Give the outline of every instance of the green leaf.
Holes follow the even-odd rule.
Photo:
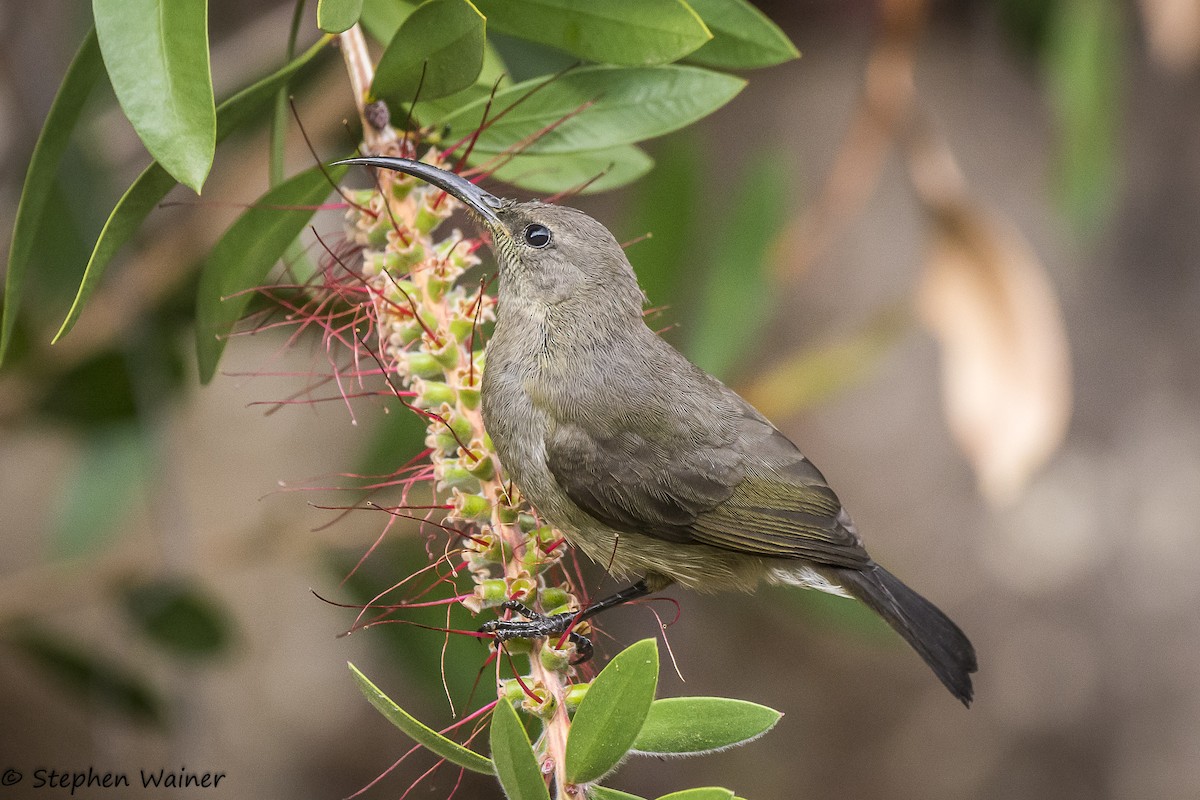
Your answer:
[[[21,625],[16,631],[9,634],[7,640],[33,662],[41,674],[67,691],[85,708],[98,706],[120,713],[138,723],[161,727],[166,721],[165,704],[157,692],[143,676],[134,673],[124,665],[99,655],[95,646],[69,643],[60,636],[29,625]]]
[[[122,196],[110,214],[95,244],[74,301],[54,340],[56,342],[71,330],[96,287],[113,255],[132,236],[149,214],[177,183],[157,162],[149,165]],[[221,141],[255,116],[269,108],[273,94],[302,68],[307,65],[323,50],[332,38],[326,35],[304,53],[274,73],[239,92],[221,104],[217,110],[217,142]]]
[[[295,237],[304,229],[315,212],[313,207],[321,203],[333,190],[330,181],[338,181],[347,167],[329,167],[328,175],[319,168],[314,167],[269,190],[231,226],[214,247],[202,268],[196,302],[197,351],[201,381],[207,383],[213,376],[231,330],[244,313],[252,297],[252,290],[261,285],[269,272]]]
[[[505,64],[491,43],[489,38],[485,45],[483,65],[475,83],[463,90],[446,97],[434,99],[426,96],[424,92],[413,108],[413,114],[418,120],[428,123],[439,122],[450,114],[474,102],[481,101],[485,103],[491,95],[494,86],[498,85],[507,73]]]
[[[87,35],[68,68],[52,104],[31,156],[14,221],[7,264],[0,335],[0,363],[2,363],[9,346],[23,292],[24,277],[31,261],[38,228],[53,188],[59,164],[86,100],[101,73],[101,57],[96,37],[93,30]]]
[[[700,230],[699,210],[703,193],[701,180],[707,170],[701,141],[694,131],[686,131],[673,136],[656,150],[656,166],[648,179],[640,183],[626,207],[622,228],[626,240],[650,234],[649,238],[630,247],[627,252],[651,307],[672,305],[678,308],[683,300],[682,284],[690,279],[690,265],[695,264],[700,250],[696,246]],[[667,337],[676,340],[682,331],[674,329]]]
[[[1086,233],[1096,232],[1113,209],[1116,191],[1123,67],[1123,8],[1112,0],[1065,0],[1058,4],[1047,47],[1045,68],[1049,79],[1049,94],[1058,120],[1058,200],[1074,223]]]
[[[652,704],[657,684],[659,664],[656,640],[645,639],[629,647],[612,659],[593,681],[574,716],[566,747],[566,775],[571,784],[597,780],[614,768],[625,756],[636,739]]]
[[[693,332],[686,351],[695,364],[720,378],[727,380],[744,351],[758,339],[763,326],[770,317],[774,296],[768,278],[768,260],[776,240],[788,218],[789,171],[780,167],[787,159],[777,152],[761,152],[755,156],[726,206],[727,219],[714,229],[719,233],[709,249],[711,257],[697,318],[689,327]]]
[[[159,578],[125,588],[122,599],[125,611],[144,635],[161,648],[178,657],[188,659],[210,658],[229,650],[233,637],[231,622],[227,613],[210,595],[189,583],[176,578]]]
[[[746,0],[687,0],[706,23],[714,35],[713,39],[687,58],[692,62],[722,69],[745,69],[772,66],[800,57],[800,53],[784,32],[764,14]]]
[[[348,29],[358,22],[363,9],[363,0],[318,0],[317,17],[318,26],[321,30],[331,33],[340,33]]]
[[[863,380],[873,370],[902,334],[911,327],[911,318],[906,308],[883,308],[861,329],[835,341],[802,349],[783,358],[738,387],[739,393],[758,410],[770,419],[782,419],[811,408],[836,393]]]
[[[402,0],[363,0],[360,21],[362,26],[372,38],[385,45],[390,42],[404,21],[415,9],[415,4]]]
[[[417,742],[438,756],[454,764],[479,773],[492,775],[497,773],[491,760],[443,736],[420,722],[398,706],[382,692],[352,664],[348,664],[354,678],[368,701],[390,721]]]
[[[587,795],[590,800],[645,800],[639,796],[606,787],[593,785],[587,788]]]
[[[711,39],[712,35],[693,9],[679,0],[502,0],[477,0],[477,5],[488,19],[489,27],[507,34],[561,49],[584,60],[629,66],[663,64],[675,61],[695,51]]]
[[[91,432],[84,442],[78,461],[61,482],[56,502],[50,543],[55,555],[72,558],[93,554],[112,541],[129,514],[134,500],[152,472],[153,454],[144,431],[135,424],[107,425]],[[118,374],[115,381],[124,382],[124,375]]]
[[[485,19],[468,0],[430,0],[416,9],[402,24],[380,59],[370,94],[399,104],[411,101],[418,95],[434,99],[450,95],[472,86],[480,74],[483,65],[485,36]]]
[[[106,70],[121,107],[149,152],[174,178],[199,193],[213,162],[216,139],[215,108],[209,62],[206,0],[93,0],[93,15]]]
[[[684,697],[659,699],[654,702],[633,746],[635,752],[652,755],[697,755],[724,749],[751,741],[769,731],[780,720],[781,713],[765,706],[741,700],[715,697]]]
[[[549,80],[537,78],[498,92],[490,116],[513,107],[481,133],[475,147],[482,152],[501,152],[528,138],[536,138],[524,153],[568,153],[592,151],[622,144],[629,144],[670,132],[702,118],[731,100],[746,84],[740,78],[695,67],[672,65],[656,67],[623,67],[601,66],[584,67]],[[467,136],[481,124],[485,101],[479,100],[446,116],[443,121],[455,136]]]
[[[718,787],[702,787],[679,791],[660,796],[657,800],[734,800],[734,791]]]
[[[574,189],[587,184],[580,193],[588,194],[611,190],[630,183],[645,175],[653,167],[653,160],[634,145],[620,145],[602,150],[572,154],[520,155],[513,157],[492,173],[491,177],[514,186],[536,192],[551,194]],[[469,158],[469,163],[486,165],[488,161],[496,158],[496,154],[485,154]]]
[[[505,794],[509,800],[549,800],[549,793],[526,732],[511,704],[503,697],[496,705],[493,712],[490,731],[490,746],[495,770]]]

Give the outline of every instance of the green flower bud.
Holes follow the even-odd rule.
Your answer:
[[[544,587],[539,593],[541,603],[547,614],[558,613],[550,611],[550,609],[559,609],[568,605],[572,598],[570,593],[560,587]]]
[[[429,353],[422,351],[412,351],[406,353],[399,359],[402,363],[402,369],[412,376],[427,379],[444,377],[444,371],[441,364]]]
[[[482,600],[487,607],[494,607],[499,605],[508,599],[508,589],[506,580],[502,579],[487,579],[478,584],[475,591],[476,595]]]
[[[481,400],[481,394],[478,389],[464,388],[459,388],[459,401],[462,406],[470,410],[475,410],[479,408]]]
[[[453,513],[456,518],[467,520],[488,520],[491,516],[492,504],[484,496],[477,494],[467,494],[457,490],[454,494],[453,506],[454,505]]]
[[[432,351],[431,354],[446,371],[453,370],[458,363],[459,355],[459,348],[456,342],[452,340],[444,343],[443,346]]]
[[[541,663],[548,671],[561,672],[570,667],[571,651],[566,649],[558,649],[554,647],[557,637],[551,637],[545,641],[539,653]]]
[[[473,460],[470,457],[464,456],[463,461],[469,465],[468,468],[471,474],[483,481],[491,480],[495,475],[495,467],[494,462],[489,453],[478,446],[474,446],[471,451],[477,460]],[[478,442],[472,444],[478,445]]]
[[[474,320],[465,318],[454,318],[449,323],[449,329],[452,337],[457,341],[461,343],[465,343],[471,339],[471,334],[474,327]]]
[[[428,409],[444,404],[452,404],[457,400],[455,390],[444,382],[436,381],[429,381],[418,379],[413,381],[413,388],[417,395],[413,404],[420,408]]]
[[[440,490],[457,489],[465,493],[479,493],[480,485],[477,479],[467,470],[460,466],[457,460],[447,460],[441,471],[441,477],[437,485]]]
[[[590,686],[590,682],[585,683],[576,683],[569,685],[564,696],[564,704],[567,708],[569,713],[574,711],[582,701],[586,694]]]

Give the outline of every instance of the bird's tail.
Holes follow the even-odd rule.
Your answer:
[[[969,706],[974,694],[970,676],[977,668],[975,650],[965,634],[939,609],[879,565],[873,565],[864,569],[833,569],[837,580],[846,590],[884,618],[922,657],[945,686],[965,705]]]

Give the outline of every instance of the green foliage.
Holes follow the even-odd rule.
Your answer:
[[[141,226],[149,214],[177,183],[157,161],[146,168],[126,191],[111,212],[95,244],[70,310],[55,338],[55,342],[69,332],[98,285],[110,260]],[[221,141],[253,119],[266,108],[272,95],[324,50],[329,39],[324,39],[271,75],[239,92],[221,104],[217,110],[217,142]],[[9,318],[6,310],[6,323]]]
[[[700,367],[721,378],[729,379],[734,371],[737,359],[758,336],[770,315],[769,303],[763,299],[770,297],[768,269],[772,249],[789,215],[787,170],[779,168],[785,157],[776,151],[757,154],[745,170],[730,202],[723,206],[729,209],[729,219],[717,229],[719,235],[704,248],[710,259],[704,268],[704,285],[696,318],[688,329],[692,334],[687,350],[690,358]]]
[[[209,659],[224,654],[230,647],[233,637],[232,623],[220,604],[203,589],[190,581],[173,578],[158,578],[127,586],[122,593],[124,609],[141,633],[161,649],[177,657],[189,660]]]
[[[319,0],[317,10],[317,24],[321,30],[331,33],[340,33],[352,27],[359,19],[363,11],[364,0]]]
[[[781,716],[780,712],[761,705],[745,701],[715,697],[686,697],[655,700],[633,745],[633,749],[643,755],[697,755],[717,751],[748,742],[766,733],[777,723]]]
[[[594,784],[631,755],[677,756],[698,755],[747,743],[771,729],[782,715],[777,711],[757,704],[732,699],[709,697],[654,699],[660,665],[655,639],[636,642],[613,658],[588,687],[573,717],[566,749],[567,780],[586,787],[587,796],[593,800],[641,800],[637,796]],[[433,731],[397,706],[351,664],[351,670],[368,700],[398,727],[439,756],[471,770],[496,773],[508,798],[515,800],[536,800],[547,797],[545,781],[538,762],[542,756],[531,744],[527,730],[507,698],[502,697],[494,708],[490,733],[491,761]],[[734,797],[728,789],[705,787],[674,793],[663,797],[699,800]],[[542,724],[542,716],[528,716],[534,726]]]
[[[542,777],[541,770],[525,729],[512,706],[506,698],[501,698],[494,708],[490,732],[490,745],[497,776],[508,800],[550,800],[549,793]]]
[[[659,665],[657,645],[654,639],[646,639],[634,644],[612,659],[592,683],[575,714],[567,743],[566,756],[567,779],[577,783],[590,782],[598,779],[616,767],[633,745],[649,712],[656,691]]]
[[[170,175],[199,193],[213,162],[216,140],[216,116],[209,62],[206,0],[92,0],[96,30],[108,77],[124,112],[148,150]]]
[[[474,84],[483,67],[485,43],[485,19],[468,0],[428,0],[403,21],[380,59],[372,87],[373,96],[399,104],[418,96],[425,99],[437,99],[457,93]]]
[[[1059,0],[1050,27],[1045,56],[1045,66],[1049,80],[1050,97],[1055,109],[1059,128],[1059,174],[1058,193],[1062,206],[1074,223],[1083,231],[1093,233],[1098,230],[1112,208],[1117,185],[1117,166],[1119,107],[1122,92],[1123,52],[1121,17],[1125,13],[1122,6],[1112,0]]]
[[[68,642],[62,635],[28,624],[22,624],[4,636],[4,642],[29,660],[42,677],[58,685],[83,707],[93,707],[118,714],[138,724],[160,727],[167,721],[163,700],[142,674],[135,673],[118,662],[98,654],[93,647]]]
[[[14,221],[7,265],[2,316],[0,320],[0,364],[2,364],[10,343],[22,294],[24,278],[32,257],[35,238],[52,190],[58,167],[87,98],[101,73],[100,50],[93,30],[86,37],[70,65],[53,102],[30,159],[25,181]]]
[[[521,99],[520,104],[481,133],[474,147],[481,152],[496,153],[536,136],[526,149],[526,153],[574,153],[633,143],[671,132],[692,123],[727,103],[745,86],[745,81],[733,76],[690,66],[671,65],[658,67],[590,66],[562,75],[551,82],[538,78],[503,90],[496,95],[494,108],[504,109]],[[479,100],[442,119],[453,135],[464,136],[477,129],[483,120],[485,101]]]
[[[352,664],[348,664],[352,674],[362,692],[371,704],[391,722],[420,744],[447,761],[473,771],[486,774],[495,774],[496,768],[491,760],[445,737],[422,723],[399,707]]]
[[[61,482],[56,502],[50,542],[52,552],[63,558],[78,558],[97,552],[114,539],[132,505],[153,469],[154,459],[146,432],[135,423],[87,427],[82,452],[77,462]],[[116,377],[119,382],[125,376],[117,371]]]
[[[233,224],[213,249],[202,271],[197,296],[197,352],[202,382],[208,382],[213,376],[228,335],[237,321],[242,317],[252,297],[252,290],[264,284],[267,275],[284,251],[306,226],[315,212],[314,207],[325,199],[335,188],[330,181],[336,182],[345,171],[345,167],[332,167],[328,171],[314,167],[269,190]]]
[[[581,193],[596,193],[620,187],[636,181],[650,171],[654,162],[644,151],[633,145],[619,145],[609,148],[570,154],[520,155],[502,161],[502,165],[494,171],[493,177],[511,185],[537,192],[548,194],[571,190],[586,185]],[[497,158],[492,154],[481,153],[468,160],[473,165],[485,165]]]
[[[799,52],[783,32],[760,11],[745,0],[689,0],[689,3],[702,18],[714,35],[712,40],[688,57],[690,61],[712,67],[726,69],[746,69],[773,66],[799,57]]]
[[[665,64],[679,60],[696,50],[713,37],[689,4],[676,0],[591,0],[585,3],[567,0],[480,0],[477,4],[493,28],[506,34],[557,48],[587,61],[631,66]]]

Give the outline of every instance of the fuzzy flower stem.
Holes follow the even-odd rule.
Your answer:
[[[478,531],[463,541],[463,566],[476,585],[460,602],[476,614],[512,598],[554,614],[580,606],[565,587],[547,586],[547,571],[562,559],[562,548],[548,546],[562,535],[538,523],[531,509],[508,488],[481,416],[480,391],[485,359],[477,334],[478,324],[494,319],[495,298],[480,289],[468,292],[457,279],[480,260],[473,253],[482,244],[455,231],[439,239],[433,233],[460,204],[437,189],[401,173],[381,172],[374,188],[357,192],[347,214],[350,238],[362,248],[362,281],[371,297],[368,309],[375,327],[380,365],[428,422],[427,440],[438,499],[450,501],[443,528]],[[529,690],[522,701],[523,710],[541,719],[544,731],[534,746],[559,799],[573,794],[565,778],[565,752],[570,723],[566,700],[574,669],[569,664],[575,646],[548,640],[529,643],[529,673],[516,679]],[[398,137],[386,119],[381,125],[368,100],[373,70],[361,31],[357,25],[339,36],[363,129],[363,151],[416,157],[411,143]],[[436,147],[424,159],[445,169]],[[497,686],[500,697],[509,696],[507,680]],[[508,644],[516,652],[519,642]]]

